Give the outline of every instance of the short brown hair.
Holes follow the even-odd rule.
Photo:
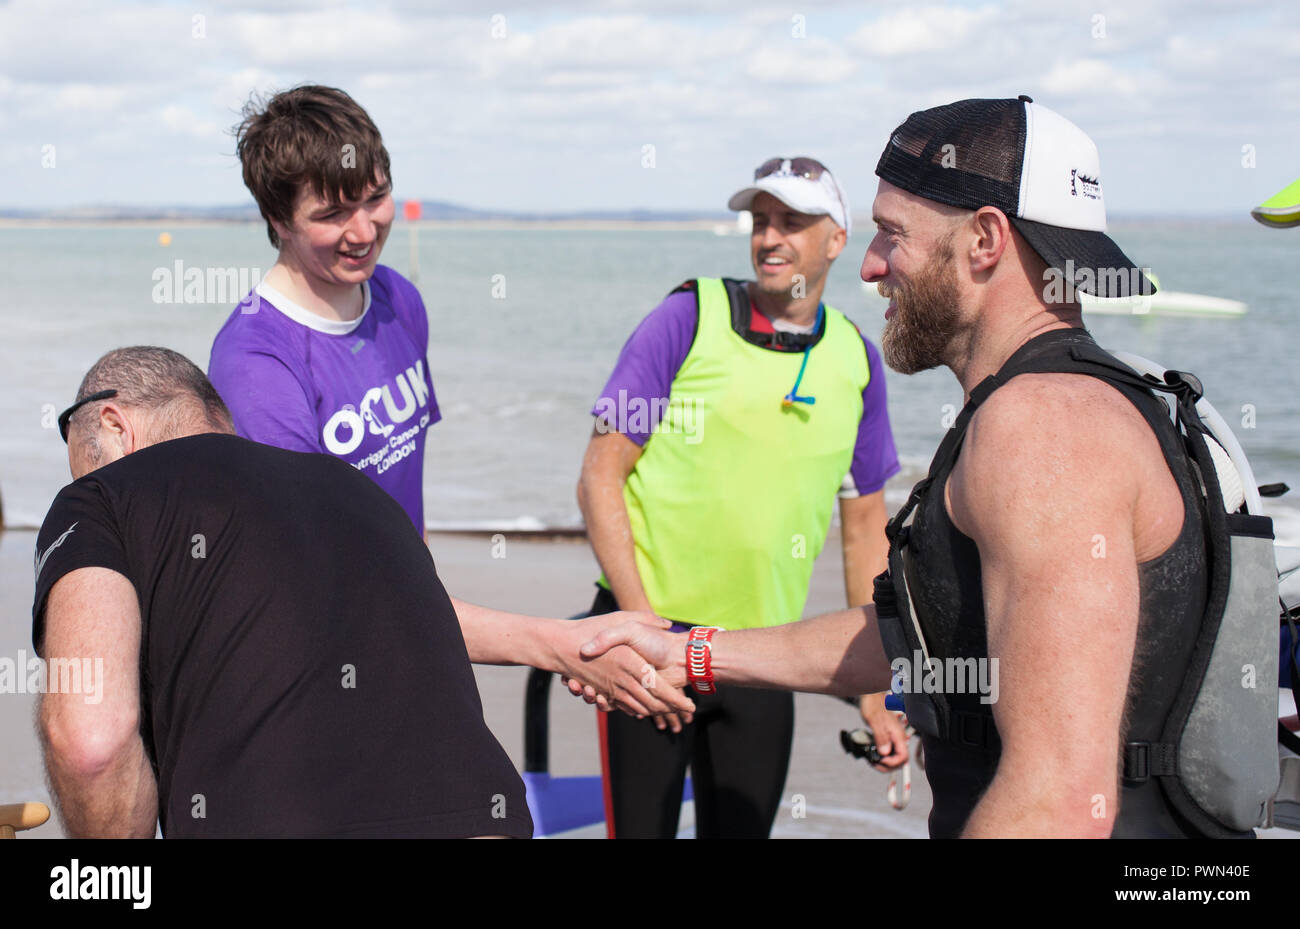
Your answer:
[[[133,346],[110,351],[99,359],[85,375],[76,395],[77,401],[104,390],[117,390],[117,402],[146,410],[158,419],[152,441],[164,441],[177,436],[182,427],[202,423],[218,431],[233,431],[232,417],[224,402],[204,373],[184,356],[169,349],[152,346]],[[70,422],[73,429],[78,428],[78,420],[88,424],[92,420],[85,410],[99,410],[101,401],[76,410]]]
[[[243,120],[234,129],[243,178],[267,223],[268,235],[273,246],[281,245],[271,220],[290,226],[298,193],[306,183],[317,196],[331,203],[362,200],[371,184],[391,183],[390,160],[377,128],[364,109],[342,90],[318,85],[304,85],[266,97],[252,96],[242,110]]]

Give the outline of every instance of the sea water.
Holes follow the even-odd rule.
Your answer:
[[[430,320],[429,362],[443,420],[431,428],[424,475],[427,520],[434,528],[573,528],[581,523],[574,490],[593,422],[590,413],[626,339],[641,319],[678,283],[693,276],[751,276],[747,238],[703,229],[575,229],[425,225],[418,232],[418,283]],[[55,493],[69,479],[64,446],[53,426],[54,416],[72,401],[82,374],[103,351],[128,344],[158,344],[179,350],[206,370],[212,338],[243,294],[235,292],[270,268],[275,257],[261,224],[156,225],[0,227],[0,253],[6,257],[0,300],[5,335],[0,350],[0,483],[7,526],[38,526]],[[1086,320],[1100,344],[1199,374],[1212,401],[1239,437],[1260,482],[1286,481],[1299,489],[1289,498],[1268,501],[1282,542],[1300,546],[1300,368],[1297,364],[1295,280],[1300,233],[1267,229],[1244,220],[1133,220],[1112,224],[1111,233],[1134,260],[1155,270],[1164,288],[1242,300],[1250,307],[1241,319],[1101,317]],[[892,509],[920,475],[963,399],[952,373],[941,369],[907,377],[885,370],[891,418],[903,470],[886,488]],[[855,235],[832,269],[825,296],[878,345],[886,302],[857,278],[868,237]],[[380,261],[410,274],[409,226],[395,225]],[[773,404],[791,385],[773,384]],[[774,489],[793,475],[772,474]]]

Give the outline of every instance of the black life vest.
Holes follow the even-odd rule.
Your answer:
[[[1170,737],[1171,721],[1179,734],[1187,716],[1185,678],[1198,669],[1205,643],[1207,607],[1227,584],[1217,573],[1207,528],[1212,520],[1183,439],[1165,407],[1132,371],[1101,350],[1084,329],[1053,330],[1029,341],[1011,356],[999,372],[978,385],[933,459],[928,476],[916,485],[907,503],[889,524],[890,568],[876,580],[876,605],[884,647],[891,659],[911,660],[919,651],[936,661],[988,659],[979,552],[974,542],[954,527],[944,504],[944,487],[960,453],[966,428],[977,407],[998,387],[1020,373],[1085,373],[1105,380],[1132,402],[1152,428],[1184,500],[1184,521],[1177,539],[1162,555],[1138,567],[1140,601],[1137,643],[1126,704],[1120,806],[1112,832],[1113,837],[1249,836],[1254,833],[1225,828],[1186,800],[1178,783],[1178,736]],[[929,829],[934,837],[958,836],[997,769],[1001,748],[990,704],[977,693],[908,693],[904,696],[909,720],[922,735],[934,800]],[[1095,739],[1096,732],[1061,732],[1062,739]],[[1091,616],[1078,616],[1079,636],[1086,636]]]

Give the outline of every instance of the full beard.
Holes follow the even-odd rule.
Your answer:
[[[911,374],[934,368],[946,363],[946,353],[959,328],[958,289],[950,240],[937,248],[921,272],[908,282],[883,294],[894,298],[896,309],[894,315],[884,323],[881,340],[884,360],[892,368],[902,374]]]

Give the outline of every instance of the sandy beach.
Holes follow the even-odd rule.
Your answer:
[[[832,697],[796,694],[796,728],[792,761],[773,837],[778,838],[925,838],[930,796],[924,773],[913,764],[912,799],[905,811],[892,810],[885,797],[889,778],[842,753],[838,732],[859,725],[857,710]],[[464,599],[509,610],[551,616],[571,616],[589,607],[597,567],[584,538],[552,536],[505,535],[505,557],[493,558],[494,540],[488,535],[432,534],[430,544],[441,578],[450,591]],[[0,694],[0,804],[30,800],[50,801],[33,724],[36,698],[25,694]],[[0,534],[0,581],[5,608],[0,623],[0,654],[17,660],[20,650],[30,655],[33,532],[11,530]],[[550,704],[550,768],[555,776],[597,775],[600,771],[594,708],[569,695],[555,681]],[[476,666],[475,671],[487,722],[520,770],[523,764],[523,697],[527,668]],[[838,530],[833,527],[826,547],[815,566],[806,615],[842,608],[844,600]],[[55,817],[49,823],[23,836],[57,838],[64,835]],[[573,838],[604,838],[603,824],[569,833]],[[1299,838],[1300,832],[1277,829],[1259,831],[1261,838]],[[688,805],[680,823],[682,836],[692,835],[693,819]],[[796,818],[795,797],[804,815]]]
[[[924,773],[913,764],[912,799],[905,811],[894,811],[885,798],[889,778],[842,753],[838,732],[860,725],[857,711],[832,697],[796,694],[796,727],[792,762],[773,834],[774,838],[924,838],[931,797]],[[505,557],[493,558],[494,540],[488,535],[434,534],[429,541],[440,575],[448,590],[461,598],[507,610],[552,616],[571,616],[589,607],[597,567],[584,538],[555,536],[505,535]],[[26,694],[0,694],[0,804],[31,800],[50,802],[34,728],[35,698]],[[21,650],[30,655],[31,566],[36,533],[11,530],[0,534],[0,581],[5,608],[0,623],[0,654],[16,660]],[[554,776],[598,775],[600,771],[594,708],[567,694],[555,680],[550,705],[550,769]],[[486,721],[519,769],[523,764],[523,695],[528,668],[475,666]],[[806,615],[842,608],[844,600],[838,531],[835,527],[815,566]],[[57,838],[64,835],[54,816],[49,823],[23,836]],[[566,834],[574,838],[604,838],[603,824]],[[1261,838],[1300,838],[1299,832],[1277,829],[1259,831]],[[680,822],[681,836],[692,836],[693,821],[688,804]],[[796,817],[795,798],[804,815]]]
[[[913,799],[906,811],[894,812],[885,799],[888,778],[842,753],[838,731],[858,725],[857,712],[841,701],[825,696],[797,695],[794,755],[774,836],[784,838],[843,837],[924,837],[930,797],[923,772],[913,769]],[[489,536],[433,535],[429,544],[445,586],[459,597],[498,608],[564,617],[587,609],[597,571],[586,540],[506,535],[505,558],[492,558],[493,542]],[[33,721],[36,698],[25,694],[0,694],[0,803],[39,800],[49,803]],[[11,530],[0,535],[0,581],[5,609],[0,620],[0,654],[16,660],[21,649],[30,654],[33,532]],[[599,774],[595,710],[562,690],[557,681],[551,690],[551,774],[561,776]],[[518,767],[523,763],[523,694],[527,668],[476,667],[487,722]],[[815,568],[807,615],[842,607],[844,595],[836,528]],[[24,836],[60,838],[62,831],[55,820]],[[792,799],[798,794],[805,816],[795,819]],[[578,832],[583,837],[603,837],[603,826]],[[683,832],[690,835],[689,809],[682,819]]]

